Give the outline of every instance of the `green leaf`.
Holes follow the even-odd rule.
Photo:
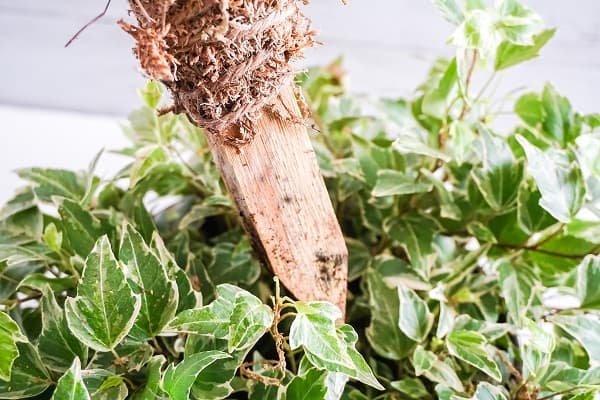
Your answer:
[[[166,247],[160,235],[155,231],[152,236],[151,247],[155,252],[161,263],[167,270],[170,279],[175,280],[178,290],[178,300],[177,313],[181,312],[181,311],[193,308],[197,305],[198,301],[196,293],[192,287],[190,280],[185,270],[179,267],[173,256]]]
[[[570,160],[566,153],[555,150],[543,152],[521,136],[517,136],[517,140],[521,145],[526,153],[528,164],[527,169],[534,179],[541,194],[540,206],[560,222],[568,222],[572,219],[582,206],[585,198],[585,186],[581,170],[576,162]]]
[[[91,360],[88,364],[88,367],[108,370],[116,374],[120,373],[135,372],[139,372],[142,368],[151,358],[153,354],[153,347],[147,342],[134,339],[129,336],[114,348],[114,352],[120,357],[116,358],[112,352],[96,352]]]
[[[166,331],[193,333],[199,335],[208,336],[228,340],[228,352],[234,352],[246,350],[257,342],[271,326],[273,319],[272,310],[259,299],[248,292],[232,285],[224,284],[217,287],[217,297],[210,305],[199,308],[183,311],[170,324]]]
[[[519,225],[527,234],[532,235],[535,233],[540,232],[557,222],[545,209],[540,206],[541,194],[537,188],[530,188],[528,184],[524,184],[519,188],[519,192],[517,202],[517,216]]]
[[[129,332],[133,325],[140,310],[141,302],[140,296],[134,293],[128,285],[122,266],[114,257],[108,238],[104,236],[99,239],[92,252],[86,260],[82,279],[77,290],[77,296],[73,298],[69,297],[65,303],[66,318],[71,331],[81,342],[98,351],[109,351],[115,348]]]
[[[444,183],[428,170],[423,168],[420,171],[432,184],[435,188],[440,206],[440,217],[450,219],[457,221],[461,221],[462,213],[459,207],[458,207],[452,194],[444,185]]]
[[[86,188],[83,179],[73,172],[67,170],[57,169],[51,169],[31,168],[16,170],[19,177],[35,184],[34,190],[37,197],[41,200],[48,202],[52,201],[52,197],[57,196],[67,198],[74,201],[78,201],[82,199],[85,193]]]
[[[88,348],[82,345],[79,341],[70,331],[63,311],[58,304],[52,290],[46,286],[43,290],[43,296],[41,300],[42,322],[42,330],[38,340],[37,346],[39,353],[47,368],[61,373],[68,369],[72,364],[74,359],[82,360],[85,364],[88,354]]]
[[[149,145],[138,150],[135,155],[136,159],[131,168],[130,177],[130,188],[134,188],[137,184],[149,175],[153,168],[159,164],[167,163],[169,160],[169,156],[167,151],[162,145]]]
[[[220,196],[212,196],[203,200],[203,202],[192,207],[188,213],[182,218],[179,224],[179,229],[187,229],[191,224],[202,223],[208,218],[214,216],[222,215],[232,211],[232,207],[231,200],[227,197],[218,195]]]
[[[22,280],[27,276],[34,273],[40,269],[40,264],[19,263],[14,265],[9,265],[3,264],[0,260],[0,301],[10,298],[12,296]]]
[[[62,232],[59,232],[54,224],[55,223],[51,223],[45,227],[45,231],[44,229],[43,239],[50,249],[56,252],[59,252],[62,246]]]
[[[515,113],[528,125],[535,128],[544,121],[545,116],[542,101],[540,97],[537,93],[527,93],[518,98],[515,104],[514,109]]]
[[[554,316],[551,320],[566,332],[575,338],[585,349],[590,359],[597,363],[600,362],[600,337],[597,332],[600,332],[600,321],[591,316],[580,315],[576,316]]]
[[[68,240],[69,246],[74,252],[84,258],[87,257],[98,239],[103,235],[109,233],[109,229],[105,226],[90,213],[84,209],[77,203],[65,198],[61,203],[58,210],[62,220],[62,226],[65,237]]]
[[[17,324],[11,319],[9,315],[2,311],[0,311],[0,380],[10,381],[11,377],[11,369],[14,361],[19,355],[17,346],[17,342],[26,342],[27,338],[23,336]]]
[[[27,187],[19,190],[16,195],[0,208],[0,221],[6,220],[24,211],[26,211],[35,207],[37,202],[34,191],[31,187]]]
[[[448,145],[455,161],[460,164],[470,160],[470,155],[472,151],[472,147],[476,140],[476,136],[470,126],[464,122],[455,120],[450,123],[449,134],[450,138]]]
[[[147,339],[157,335],[171,320],[175,315],[178,303],[178,291],[175,281],[169,279],[166,267],[154,254],[141,235],[130,225],[124,225],[119,254],[119,258],[124,264],[124,272],[133,291],[141,297],[141,306],[139,314],[133,327],[131,333],[135,338]]]
[[[353,368],[348,371],[340,371],[352,378],[353,378],[361,382],[378,390],[384,390],[384,388],[375,377],[369,365],[360,353],[356,349],[356,344],[358,340],[358,336],[354,329],[351,325],[345,324],[338,328],[338,336],[341,336],[346,345],[346,350],[350,357],[353,363]],[[314,357],[309,356],[308,358],[314,361]]]
[[[143,89],[139,90],[140,96],[148,108],[156,109],[158,106],[164,94],[165,90],[164,86],[158,81],[154,80],[150,80]]]
[[[15,243],[13,244],[0,244],[0,262],[6,262],[7,266],[13,266],[15,265],[23,267],[24,264],[43,262],[49,261],[49,255],[50,251],[44,244],[38,243]],[[16,282],[16,286],[18,286],[18,282]]]
[[[501,38],[496,28],[494,19],[489,12],[482,10],[473,10],[467,14],[465,19],[452,35],[450,39],[450,43],[456,46],[460,49],[471,49],[479,52],[482,59],[487,59],[496,48]]]
[[[18,355],[12,366],[12,371],[10,375],[10,380],[7,382],[0,378],[0,399],[23,399],[35,396],[45,391],[51,385],[52,381],[43,363],[40,359],[34,346],[27,342],[17,343]]]
[[[209,351],[187,356],[176,366],[170,364],[164,374],[162,381],[162,389],[167,392],[172,400],[188,400],[191,388],[199,373],[219,359],[223,359],[229,357],[226,353],[215,351]]]
[[[90,395],[82,379],[81,372],[81,363],[79,358],[75,358],[72,365],[58,381],[52,399],[61,400],[91,400]]]
[[[580,386],[583,390],[586,386],[592,390],[596,390],[600,389],[600,368],[597,367],[586,370],[577,368],[563,362],[553,362],[549,367],[545,375],[539,381],[542,387],[546,391],[557,392],[571,390]]]
[[[405,378],[405,379],[390,382],[390,386],[396,390],[412,399],[419,400],[430,398],[429,392],[428,391],[422,382],[422,381],[416,378]]]
[[[400,302],[399,315],[399,326],[402,332],[408,337],[416,342],[420,342],[424,341],[433,325],[433,316],[429,310],[427,303],[420,298],[412,289],[400,285],[397,290]]]
[[[431,381],[446,385],[459,392],[464,391],[464,387],[454,369],[449,365],[441,361],[433,352],[425,350],[420,344],[415,350],[412,357],[412,363],[414,367],[416,376],[424,376]]]
[[[493,135],[484,129],[481,134],[481,145],[479,149],[480,155],[483,162],[483,167],[473,171],[473,177],[481,193],[488,204],[496,211],[505,211],[511,208],[515,203],[517,199],[518,191],[523,175],[523,164],[517,163],[506,141],[499,137]]]
[[[152,358],[148,364],[146,375],[146,382],[142,390],[136,393],[133,399],[136,400],[161,400],[166,398],[166,394],[162,390],[160,386],[161,384],[161,368],[166,362],[165,356],[159,355]]]
[[[502,0],[498,6],[498,12],[501,18],[496,23],[496,27],[505,40],[516,45],[529,46],[535,45],[534,39],[534,35],[540,33],[542,26],[542,21],[540,16],[527,7],[522,5],[516,0]]]
[[[473,396],[469,398],[454,396],[453,400],[510,400],[506,392],[502,387],[485,382],[482,382],[477,385],[477,388]]]
[[[325,302],[314,302],[308,303],[299,301],[295,303],[297,314],[290,328],[289,343],[292,351],[302,346],[306,352],[311,354],[323,364],[329,364],[346,368],[351,369],[353,365],[352,361],[345,350],[345,344],[340,339],[336,332],[335,323],[342,315],[339,309],[335,305]],[[329,370],[335,372],[335,370]]]
[[[289,341],[290,348],[294,350],[302,346],[305,351],[305,355],[312,365],[320,369],[325,369],[330,372],[340,372],[378,389],[384,389],[374,377],[367,363],[354,347],[358,338],[352,327],[345,325],[336,330],[335,321],[341,318],[341,312],[334,304],[323,302],[305,302],[297,301],[295,305],[297,310],[297,314],[290,328]]]
[[[456,90],[457,84],[457,63],[455,58],[448,65],[444,73],[440,78],[436,85],[426,92],[423,99],[422,106],[422,112],[442,120],[447,114],[449,105],[453,100],[453,94]]]
[[[76,277],[72,276],[60,278],[47,276],[41,273],[33,273],[28,275],[19,283],[19,287],[26,287],[35,289],[41,291],[45,286],[49,286],[55,292],[61,292],[77,287],[77,281]]]
[[[260,264],[253,256],[253,251],[249,241],[245,236],[235,243],[231,243],[227,242],[219,243],[213,248],[213,253],[212,262],[207,266],[207,270],[213,283],[217,285],[226,283],[235,284],[243,284],[250,285],[256,281],[260,274]]]
[[[219,316],[213,311],[213,304],[203,307],[183,311],[172,320],[165,331],[170,332],[191,333],[200,335],[213,336],[217,338],[226,338],[230,321],[230,314]]]
[[[371,194],[375,197],[380,197],[398,195],[402,195],[418,193],[425,193],[431,191],[432,185],[428,183],[420,182],[416,182],[415,179],[408,176],[402,172],[394,170],[379,170],[377,173],[377,182]]]
[[[286,387],[286,400],[303,400],[324,399],[327,392],[327,388],[325,385],[325,380],[327,376],[326,372],[313,368],[312,368],[300,376],[295,376]]]
[[[505,323],[498,323],[487,321],[478,320],[463,313],[454,319],[454,323],[453,330],[457,330],[476,331],[482,334],[490,342],[494,342],[503,336],[511,330],[513,326]]]
[[[529,60],[538,57],[540,51],[553,36],[556,32],[556,29],[549,29],[533,36],[533,45],[521,45],[512,43],[509,41],[505,41],[500,44],[496,52],[495,69],[499,71],[513,66]]]
[[[229,329],[228,352],[247,350],[257,342],[268,330],[272,325],[274,316],[271,308],[263,303],[260,299],[244,291],[236,296],[235,306],[231,315]]]
[[[434,250],[431,246],[438,228],[431,220],[418,216],[411,217],[395,218],[387,223],[386,229],[391,239],[399,242],[406,251],[412,266],[415,271],[423,277],[428,277],[435,258]]]
[[[575,116],[570,103],[565,97],[560,96],[552,85],[546,84],[541,95],[542,105],[544,110],[545,118],[542,126],[544,134],[550,139],[564,147],[573,142],[580,133],[580,127],[575,120]]]
[[[556,346],[556,342],[554,337],[554,333],[546,331],[539,323],[529,319],[523,319],[522,324],[524,330],[520,331],[519,345],[523,362],[523,371],[522,369],[523,378],[532,381],[539,379],[546,371],[550,363],[552,354]]]
[[[432,148],[415,137],[407,135],[401,135],[392,144],[393,148],[401,154],[416,154],[442,160],[443,161],[448,162],[452,159],[449,156],[438,150]]]
[[[127,398],[128,390],[123,378],[108,371],[100,369],[87,369],[80,372],[87,390],[90,394],[91,400],[123,400]]]
[[[498,382],[502,382],[502,375],[498,366],[489,353],[486,348],[486,340],[484,336],[477,332],[473,332],[460,330],[455,330],[448,335],[446,341],[446,345],[450,354],[471,365],[482,371]]]
[[[207,400],[215,400],[225,398],[238,389],[240,382],[235,376],[239,366],[248,356],[248,351],[238,351],[231,354],[231,358],[221,359],[216,361],[208,368],[203,370],[198,376],[192,388],[192,397]],[[227,351],[228,345],[227,340],[207,336],[189,335],[186,343],[184,355],[189,355],[212,350]]]
[[[526,316],[535,294],[535,284],[537,280],[532,274],[528,266],[523,264],[517,265],[506,262],[502,262],[498,267],[500,287],[507,307],[509,316],[516,325],[520,325],[521,320]]]
[[[600,309],[600,256],[588,255],[577,268],[577,294],[581,302],[580,308]]]
[[[399,360],[409,355],[414,345],[414,343],[399,329],[400,313],[399,297],[397,291],[388,287],[385,283],[381,275],[375,271],[371,270],[367,274],[367,278],[369,297],[369,305],[371,309],[371,322],[366,331],[367,339],[377,354],[383,357],[394,360]]]
[[[588,241],[586,242],[595,243],[600,242],[600,223],[593,221],[588,221],[575,219],[570,222],[566,227],[565,234],[581,239]]]
[[[458,25],[465,19],[464,14],[462,9],[456,0],[433,0],[434,5],[435,5],[446,19],[453,24]]]

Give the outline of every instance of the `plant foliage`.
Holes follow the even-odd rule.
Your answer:
[[[457,28],[449,41],[457,47],[454,59],[437,61],[413,99],[367,99],[345,94],[340,62],[298,76],[320,133],[314,140],[315,150],[350,253],[347,325],[335,326],[341,312],[329,303],[295,301],[286,296],[254,255],[212,161],[203,133],[181,116],[156,114],[164,89],[153,81],[140,93],[146,105],[131,115],[126,131],[132,146],[120,151],[132,161],[114,177],[100,178],[93,173],[97,159],[83,172],[35,168],[17,171],[28,182],[0,212],[0,399],[218,399],[229,398],[307,400],[420,399],[592,399],[600,389],[600,161],[600,115],[581,115],[548,83],[541,92],[523,93],[514,103],[513,129],[498,123],[498,101],[505,106],[510,98],[495,98],[488,89],[498,72],[535,57],[555,32],[544,28],[540,16],[515,0],[502,0],[491,6],[481,0],[435,0],[436,5]],[[488,83],[475,84],[489,73]]]

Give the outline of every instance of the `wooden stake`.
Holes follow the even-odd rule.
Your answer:
[[[347,278],[347,251],[344,239],[328,195],[307,130],[303,125],[284,120],[267,110],[255,126],[255,136],[252,142],[238,148],[222,143],[213,134],[208,137],[214,159],[237,206],[245,228],[254,246],[288,290],[298,299],[306,301],[325,300],[337,304],[345,314]],[[292,88],[287,88],[281,91],[278,107],[299,118],[300,112]]]

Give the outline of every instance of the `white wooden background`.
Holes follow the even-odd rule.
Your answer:
[[[37,165],[76,168],[83,168],[99,147],[115,148],[124,143],[117,122],[140,103],[135,92],[143,83],[130,49],[132,42],[115,24],[118,18],[126,16],[126,0],[113,0],[108,15],[89,28],[68,49],[62,48],[66,40],[86,22],[103,9],[106,0],[0,0],[0,201],[6,200],[18,182],[8,171],[22,166]],[[344,55],[346,68],[349,72],[351,89],[358,92],[390,96],[407,96],[424,77],[429,66],[435,58],[451,54],[452,49],[445,44],[452,30],[435,9],[430,0],[350,0],[348,6],[341,6],[341,0],[313,0],[307,11],[321,34],[322,47],[309,51],[303,65],[329,62],[339,55]],[[586,112],[600,111],[600,0],[523,0],[543,16],[548,25],[558,27],[558,34],[543,51],[542,58],[504,73],[501,89],[506,90],[522,86],[539,89],[545,81],[552,81],[561,92],[569,96],[577,109]],[[114,161],[107,161],[109,168]]]

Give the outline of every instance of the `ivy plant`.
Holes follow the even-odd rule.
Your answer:
[[[600,388],[600,116],[581,114],[550,83],[537,92],[503,95],[490,90],[498,74],[537,56],[556,31],[546,28],[537,13],[517,1],[434,0],[444,17],[457,27],[449,42],[457,48],[453,59],[438,59],[412,99],[372,99],[346,93],[341,62],[298,75],[318,134],[314,138],[315,150],[349,250],[349,288],[346,324],[336,324],[341,312],[330,303],[297,301],[290,298],[253,252],[212,161],[203,132],[179,115],[158,113],[164,88],[152,81],[140,92],[144,106],[130,115],[125,131],[132,146],[118,151],[132,161],[115,176],[99,177],[94,171],[101,152],[85,171],[33,168],[16,171],[27,183],[0,211],[0,399],[244,399],[331,400],[396,399],[493,400],[594,399]],[[510,123],[497,118],[512,106]]]

